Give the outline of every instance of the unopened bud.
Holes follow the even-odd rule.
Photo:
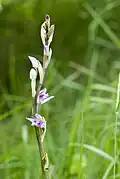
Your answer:
[[[38,62],[39,62],[35,57],[29,56],[28,56],[31,62],[33,67],[36,68],[38,68]]]
[[[42,42],[45,47],[45,41],[46,35],[45,24],[44,22],[41,26],[41,32],[40,30],[41,35],[40,33],[42,41]]]
[[[31,87],[32,91],[32,97],[35,97],[36,93],[36,85],[37,71],[36,70],[32,68],[30,71]]]
[[[32,68],[30,71],[30,78],[31,80],[35,80],[37,77],[37,71],[36,70]]]
[[[34,98],[36,94],[36,80],[31,80],[31,84],[32,94],[33,99]]]
[[[49,27],[48,36],[49,38],[48,43],[48,47],[52,41],[54,33],[54,30],[55,26],[53,25],[51,25],[50,29]]]
[[[52,54],[52,50],[51,47],[47,57],[45,57],[43,62],[44,64],[45,69],[47,69],[51,59]]]
[[[44,77],[44,73],[43,68],[40,62],[39,61],[38,68],[40,79],[40,84],[44,83],[43,82]]]

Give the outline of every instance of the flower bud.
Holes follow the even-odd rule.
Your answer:
[[[44,73],[43,68],[40,62],[38,64],[38,68],[40,79],[40,84],[44,83],[43,82],[44,77]]]
[[[52,49],[50,48],[49,52],[46,58],[45,57],[43,61],[45,69],[47,69],[51,59],[52,53]]]
[[[48,43],[48,47],[52,41],[53,37],[54,31],[55,26],[53,25],[51,25],[50,29],[49,27],[48,36],[49,38]]]
[[[36,80],[31,80],[31,84],[32,94],[33,99],[34,98],[36,94]]]
[[[29,56],[28,56],[31,62],[33,67],[36,68],[38,68],[38,64],[39,62],[35,57]]]
[[[36,85],[37,71],[36,70],[32,68],[30,71],[31,87],[32,91],[32,97],[35,97],[36,93]]]
[[[37,77],[37,71],[36,70],[32,68],[30,71],[30,78],[31,80],[35,80]]]
[[[44,22],[41,26],[41,32],[40,30],[41,35],[40,33],[42,41],[42,42],[45,47],[45,41],[46,35],[45,24]]]

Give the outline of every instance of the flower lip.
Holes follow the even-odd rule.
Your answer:
[[[42,104],[46,103],[47,102],[53,98],[55,97],[53,96],[49,96],[48,92],[47,94],[47,89],[45,88],[41,90],[38,95],[37,101],[38,105],[39,103]]]

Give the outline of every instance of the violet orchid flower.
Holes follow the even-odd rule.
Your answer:
[[[37,103],[40,104],[38,103],[43,104],[45,103],[55,97],[53,96],[49,96],[47,92],[46,94],[47,90],[45,87],[44,89],[40,90],[39,95],[38,93]]]
[[[46,126],[46,122],[44,118],[45,117],[43,117],[40,115],[36,113],[34,116],[27,118],[25,118],[31,122],[33,123],[30,125],[35,126],[36,126],[40,128],[45,128]]]

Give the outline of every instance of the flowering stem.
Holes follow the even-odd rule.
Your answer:
[[[45,154],[44,149],[43,143],[41,139],[42,129],[35,126],[36,139],[37,139],[39,149],[41,164],[42,171],[43,177],[43,179],[48,179],[48,170],[45,169],[45,156],[46,152]],[[38,114],[38,108],[37,99],[40,89],[41,91],[42,84],[39,84],[37,90],[35,97],[33,99],[33,110],[32,112],[34,116],[37,112]],[[48,60],[48,56],[44,55],[43,56],[43,62],[45,59]],[[45,67],[43,64],[43,69],[44,75],[43,79],[45,76],[45,71],[46,73]],[[47,44],[47,41],[46,42]]]
[[[43,81],[45,77],[46,70],[50,62],[51,57],[52,53],[52,49],[50,48],[50,44],[52,40],[54,32],[54,25],[50,26],[50,18],[48,14],[47,16],[46,14],[44,23],[41,26],[41,37],[43,45],[43,68],[40,62],[33,57],[28,56],[31,62],[33,67],[30,72],[31,85],[32,91],[33,103],[32,114],[34,117],[37,113],[38,116],[38,104],[39,94],[41,90],[42,92],[41,88],[43,84]],[[47,153],[44,150],[44,145],[43,145],[45,133],[46,133],[46,125],[42,128],[43,127],[36,126],[35,123],[36,125],[35,121],[32,121],[32,125],[34,125],[35,125],[35,129],[36,136],[38,144],[40,156],[42,172],[42,178],[44,179],[48,179],[48,168],[49,162]],[[39,84],[36,84],[37,72],[39,72],[39,78],[40,76]],[[48,94],[46,94],[46,95],[48,99],[46,100],[49,100],[55,96],[48,97]],[[31,118],[27,118],[27,119],[31,121]],[[38,117],[37,120],[38,121],[39,121]],[[46,121],[44,121],[45,123],[46,124]],[[43,104],[42,102],[41,104]]]
[[[43,177],[41,178],[46,179],[48,179],[48,172],[45,168],[45,162],[44,157],[45,155],[43,143],[41,139],[41,136],[43,132],[42,129],[35,126],[36,139],[37,139],[39,151],[41,163],[42,173]],[[40,90],[42,85],[39,85],[38,88],[37,92],[34,98],[33,99],[33,108],[32,113],[34,116],[37,112],[38,114],[38,108],[37,99],[38,93]]]

